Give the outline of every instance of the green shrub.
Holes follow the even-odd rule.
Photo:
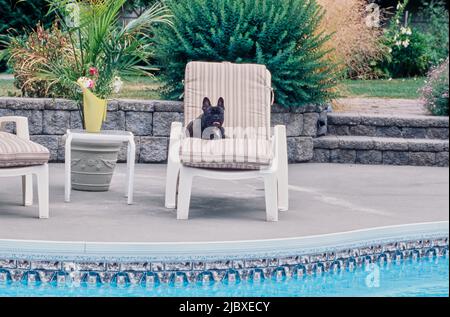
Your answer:
[[[447,58],[441,65],[437,67],[432,69],[429,74],[425,86],[421,89],[422,97],[425,102],[426,107],[429,109],[432,114],[439,116],[449,116],[449,59]]]
[[[127,0],[125,4],[124,5],[124,9],[129,11],[133,11],[134,10],[138,11],[141,9],[149,8],[150,7],[160,0]]]
[[[43,0],[23,1],[25,0],[0,0],[0,35],[6,34],[11,30],[20,33],[25,30],[29,31],[31,29],[35,27],[39,22],[46,26],[50,26],[52,18],[51,16],[45,16],[48,10],[47,1]],[[6,69],[6,63],[0,60],[0,72],[5,71]],[[4,49],[3,45],[0,42],[0,50]]]
[[[74,64],[74,57],[71,53],[71,44],[66,35],[61,31],[56,23],[51,28],[45,29],[42,25],[38,25],[35,29],[28,34],[15,37],[11,37],[8,49],[9,58],[8,63],[14,75],[14,83],[15,87],[21,90],[23,96],[32,97],[58,97],[63,96],[69,92],[57,83],[52,85],[49,81],[39,78],[37,73],[50,65]]]
[[[386,29],[382,42],[389,50],[382,61],[373,65],[380,73],[385,73],[386,77],[408,77],[425,75],[430,66],[429,61],[430,61],[427,38],[421,31],[416,28],[408,26],[409,21],[401,22],[404,12],[410,0],[403,0],[398,3],[396,15],[392,18],[390,26]]]
[[[330,37],[317,31],[322,18],[323,12],[314,0],[197,0],[185,1],[167,0],[166,3],[173,13],[173,27],[163,26],[155,30],[156,57],[162,70],[163,80],[166,84],[162,92],[167,98],[178,98],[182,95],[184,71],[187,63],[194,60],[206,61],[265,64],[271,72],[276,98],[276,102],[287,107],[293,107],[315,102],[324,102],[333,96],[332,90],[336,81],[336,74],[333,65],[324,58],[325,51],[322,46]]]
[[[35,0],[31,1],[17,0],[0,0],[0,6],[1,10],[0,19],[0,34],[6,34],[9,29],[14,29],[20,32],[24,29],[30,29],[35,27],[39,22],[47,26],[51,25],[52,16],[46,16],[48,9],[47,0]]]
[[[406,28],[411,30],[411,34],[406,36],[403,40],[401,35],[391,47],[391,58],[387,68],[391,77],[406,77],[421,76],[425,75],[430,65],[430,59],[426,36],[414,28]]]
[[[423,19],[428,21],[424,28],[424,32],[426,35],[426,40],[428,48],[428,53],[430,60],[430,64],[433,66],[437,66],[443,62],[449,54],[449,14],[444,1],[431,0],[423,3],[422,8],[422,13]]]

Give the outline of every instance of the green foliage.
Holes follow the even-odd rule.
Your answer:
[[[91,77],[95,82],[92,92],[102,98],[106,98],[111,95],[114,88],[114,81],[117,76],[134,75],[138,74],[150,75],[151,67],[145,64],[152,54],[152,49],[147,38],[148,31],[154,23],[162,23],[167,22],[167,12],[164,6],[160,4],[155,5],[145,11],[142,15],[125,26],[119,24],[119,15],[126,0],[105,0],[101,1],[69,0],[49,0],[50,12],[58,16],[65,36],[69,44],[63,59],[50,59],[37,63],[32,54],[28,56],[27,61],[37,67],[31,74],[35,80],[44,81],[48,84],[49,89],[54,87],[54,95],[77,100],[81,100],[81,94],[76,81],[82,77]],[[77,3],[77,10],[73,11],[68,3]],[[95,68],[95,74],[90,73]]]
[[[140,9],[144,8],[148,8],[150,7],[159,1],[160,0],[129,0],[124,4],[124,8],[127,10]]]
[[[422,96],[425,102],[426,107],[430,110],[431,113],[437,116],[449,116],[449,59],[447,58],[441,65],[431,70],[428,76],[426,84],[421,90]]]
[[[39,23],[43,24],[50,27],[52,18],[51,16],[46,16],[48,9],[46,4],[46,0],[35,0],[31,1],[19,0],[0,0],[0,35],[9,33],[9,32],[13,31],[17,34],[21,33],[25,30],[29,30],[35,27]],[[6,69],[6,63],[0,60],[0,72],[5,71]],[[0,51],[4,48],[0,42]]]
[[[15,87],[21,90],[23,96],[32,97],[50,97],[67,94],[69,91],[57,83],[52,83],[37,76],[37,73],[43,69],[47,69],[52,65],[68,65],[73,64],[73,55],[70,47],[70,43],[55,23],[50,29],[44,29],[43,25],[38,25],[35,30],[27,35],[22,35],[11,38],[8,49],[9,57],[9,66],[13,70]]]
[[[29,30],[34,27],[39,23],[43,24],[47,27],[51,25],[52,16],[46,16],[48,10],[47,1],[45,0],[35,0],[31,1],[19,0],[0,0],[0,34],[6,34],[10,29],[14,29],[19,32],[23,30]]]
[[[333,96],[332,89],[335,85],[337,75],[332,64],[325,60],[323,45],[330,37],[317,31],[323,15],[323,11],[314,0],[197,0],[185,1],[167,0],[166,2],[173,15],[173,26],[163,25],[155,30],[156,56],[162,70],[163,80],[166,84],[163,89],[163,94],[170,98],[179,98],[183,91],[183,80],[185,67],[188,62],[197,60],[208,61],[265,64],[272,73],[273,86],[275,90],[276,102],[287,107],[295,107],[314,102],[324,102]]]
[[[430,60],[427,42],[427,37],[416,28],[412,27],[408,27],[409,21],[406,21],[404,25],[401,22],[404,12],[410,0],[403,0],[398,3],[396,15],[392,19],[390,26],[385,32],[383,40],[383,44],[388,48],[388,53],[380,63],[376,63],[375,68],[381,73],[385,73],[386,77],[408,77],[425,75],[430,65]]]
[[[429,68],[430,64],[429,65],[430,59],[428,53],[427,39],[425,35],[420,32],[416,29],[412,27],[411,33],[406,40],[402,41],[402,43],[394,43],[391,47],[392,50],[391,55],[391,61],[387,67],[391,77],[404,77],[421,76],[425,74]]]
[[[449,14],[444,1],[438,0],[431,0],[423,3],[421,13],[424,19],[428,21],[423,32],[426,34],[426,40],[431,66],[437,66],[443,62],[449,54]]]
[[[384,35],[383,44],[389,48],[389,52],[381,62],[372,62],[373,69],[383,77],[403,77],[420,76],[425,75],[431,66],[436,66],[440,64],[445,60],[449,53],[449,14],[444,2],[440,0],[433,0],[422,3],[420,15],[427,23],[424,28],[412,27],[408,27],[409,21],[405,21],[403,26],[401,22],[408,4],[410,0],[402,0],[398,2],[396,15],[392,19],[391,23]]]

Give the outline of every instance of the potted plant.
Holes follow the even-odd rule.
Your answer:
[[[83,129],[93,133],[99,132],[107,116],[107,98],[119,91],[122,85],[121,76],[129,76],[140,75],[149,76],[154,69],[147,63],[152,56],[151,31],[154,24],[161,23],[170,23],[168,11],[162,2],[157,2],[135,19],[127,24],[120,21],[120,15],[127,0],[48,0],[51,13],[58,17],[58,22],[70,43],[66,52],[70,58],[49,60],[38,68],[37,77],[48,82],[49,86],[56,85],[64,91],[63,96],[77,101]],[[77,190],[100,191],[108,190],[110,181],[117,161],[118,153],[122,144],[113,143],[105,144],[82,142],[73,142],[72,147],[72,187]]]

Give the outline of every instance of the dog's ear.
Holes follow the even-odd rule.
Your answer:
[[[224,100],[221,96],[218,101],[218,105],[217,103],[218,107],[219,107],[223,109],[225,109],[224,102]]]
[[[205,111],[212,106],[209,98],[205,97],[203,101],[203,103],[202,110]]]

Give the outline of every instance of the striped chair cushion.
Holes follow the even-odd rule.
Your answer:
[[[210,141],[197,138],[185,138],[182,142],[180,154],[180,159],[186,166],[225,169],[257,169],[270,164],[272,160],[271,151],[272,146],[270,141],[258,139],[223,139]]]
[[[184,140],[181,147],[181,162],[185,165],[198,167],[217,168],[256,169],[262,166],[266,166],[271,163],[273,154],[270,139],[270,122],[272,90],[271,85],[271,74],[264,65],[221,63],[191,62],[186,66],[184,103],[185,127],[202,115],[202,101],[207,96],[215,106],[220,97],[224,98],[225,104],[225,111],[224,126],[226,139],[213,141],[189,138]]]
[[[34,142],[20,138],[16,135],[4,132],[0,132],[0,167],[21,167],[39,165],[47,163],[50,155],[48,149]]]

